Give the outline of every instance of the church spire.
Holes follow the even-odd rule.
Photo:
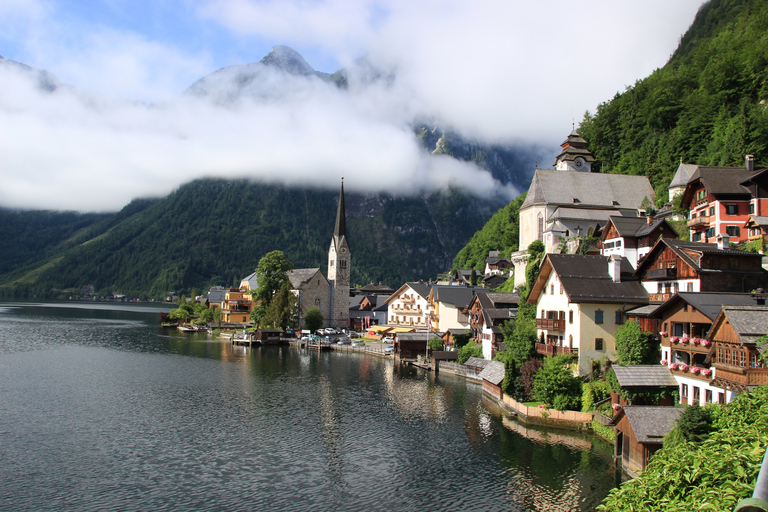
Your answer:
[[[337,245],[344,239],[346,238],[346,220],[344,196],[343,177],[342,178],[340,193],[335,227],[334,232],[334,239]]]

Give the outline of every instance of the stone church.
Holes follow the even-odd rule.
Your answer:
[[[299,326],[303,326],[306,312],[310,307],[315,306],[319,308],[324,317],[326,326],[343,329],[348,327],[350,300],[350,285],[351,255],[347,239],[343,179],[341,186],[334,232],[332,237],[328,254],[328,262],[327,279],[319,268],[297,269],[287,272],[294,294],[299,298]]]

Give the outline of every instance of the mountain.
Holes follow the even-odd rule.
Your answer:
[[[599,105],[595,114],[587,113],[578,130],[596,159],[593,168],[607,172],[648,176],[656,190],[657,202],[662,203],[668,199],[667,188],[681,160],[702,165],[743,166],[745,154],[754,154],[757,166],[768,165],[768,35],[764,28],[768,22],[768,4],[759,0],[711,0],[703,5],[667,64],[608,101]],[[502,250],[505,255],[517,249],[519,224],[518,209],[522,202],[522,196],[497,212],[455,257],[453,267],[481,269],[489,250]]]
[[[0,211],[0,226],[22,225],[35,216],[44,218],[39,227],[28,225],[26,231],[0,231],[7,242],[0,251],[3,260],[11,246],[21,253],[13,262],[25,259],[25,266],[8,264],[0,280],[0,295],[53,297],[68,293],[94,292],[98,294],[120,293],[131,296],[162,297],[167,292],[189,293],[194,288],[201,291],[214,284],[232,286],[256,267],[260,258],[269,251],[281,249],[296,267],[326,267],[328,246],[333,231],[338,192],[221,180],[199,180],[183,186],[162,200],[134,201],[119,212],[109,216]],[[393,287],[417,278],[432,277],[450,267],[452,257],[493,211],[477,207],[475,198],[450,190],[414,198],[399,198],[377,194],[345,194],[349,240],[352,256],[352,283],[360,285],[381,281]],[[38,235],[52,230],[58,234],[47,243]],[[46,250],[35,252],[37,245]]]
[[[587,113],[578,130],[597,160],[593,167],[609,172],[647,175],[653,184],[660,202],[668,196],[666,189],[680,161],[704,165],[743,166],[745,154],[754,154],[757,166],[768,164],[768,37],[768,3],[760,0],[711,0],[703,5],[667,64],[599,106],[594,114]]]

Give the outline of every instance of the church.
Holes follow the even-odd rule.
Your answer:
[[[294,269],[288,272],[288,277],[291,283],[293,293],[297,296],[299,304],[299,312],[298,325],[303,326],[307,310],[315,305],[322,313],[326,326],[342,329],[348,328],[350,300],[350,287],[351,255],[347,239],[343,178],[342,179],[335,224],[328,254],[327,279],[319,268]]]

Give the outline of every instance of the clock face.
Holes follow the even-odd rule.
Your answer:
[[[346,249],[342,247],[340,250],[341,253],[345,253],[346,251]]]
[[[581,168],[583,164],[583,160],[581,159],[576,159],[575,161],[575,165],[577,168]]]

